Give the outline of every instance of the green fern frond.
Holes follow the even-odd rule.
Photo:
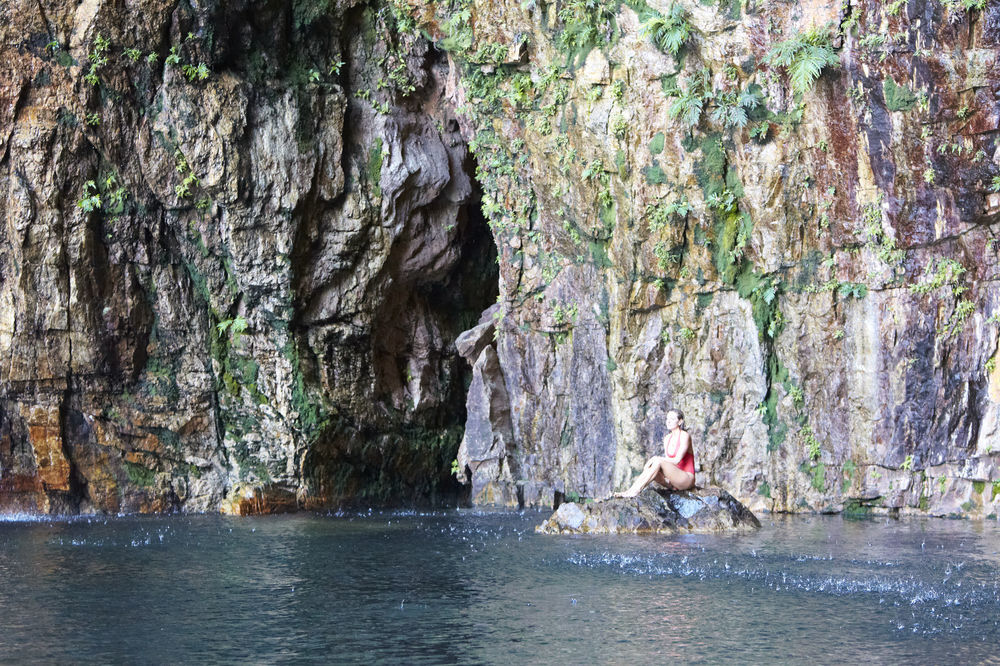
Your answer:
[[[826,26],[813,28],[788,40],[776,44],[764,60],[769,64],[786,68],[794,91],[799,94],[807,92],[819,77],[825,67],[839,65],[839,60],[830,43],[830,30]]]
[[[690,36],[690,26],[686,20],[686,13],[683,7],[675,3],[670,6],[665,16],[656,15],[647,20],[643,25],[643,36],[648,37],[656,47],[675,56]]]
[[[704,103],[701,97],[689,92],[684,92],[672,101],[667,113],[673,118],[680,118],[683,123],[691,127],[696,126],[700,119]]]

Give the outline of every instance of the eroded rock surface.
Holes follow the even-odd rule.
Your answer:
[[[998,357],[1000,179],[1000,4],[933,0],[775,3],[470,0],[219,2],[13,0],[0,7],[0,509],[49,511],[253,511],[426,497],[458,485],[448,476],[453,459],[476,504],[550,506],[562,496],[603,497],[622,487],[662,445],[668,408],[684,409],[704,481],[729,488],[751,509],[835,511],[854,506],[932,514],[993,515],[1000,506],[1000,371]],[[810,43],[825,48],[820,76],[802,87],[776,55]],[[680,17],[677,49],[654,27],[667,13]]]
[[[752,530],[760,527],[760,522],[751,512],[727,492],[716,487],[674,492],[648,487],[635,498],[627,499],[617,498],[583,503],[569,502],[561,504],[549,519],[536,528],[536,532],[550,534],[606,534],[629,533],[641,534],[662,533],[708,533]]]
[[[0,511],[265,511],[342,502],[408,500],[459,487],[447,474],[464,426],[465,385],[470,375],[453,341],[496,299],[495,251],[480,214],[472,164],[454,115],[442,100],[448,69],[445,56],[412,31],[403,31],[382,4],[290,2],[11,2],[0,4],[0,194],[4,202],[0,244]]]
[[[681,407],[694,439],[700,479],[729,488],[753,510],[834,511],[860,504],[882,511],[989,516],[1000,512],[1000,371],[998,359],[1000,172],[1000,5],[932,1],[768,3],[697,2],[555,3],[466,1],[467,23],[448,4],[408,0],[423,26],[447,51],[460,75],[453,92],[468,117],[463,127],[483,167],[484,204],[500,253],[501,306],[490,385],[505,385],[509,412],[496,410],[490,428],[467,429],[462,451],[491,451],[470,481],[475,501],[544,506],[567,494],[601,498],[626,485],[647,458],[662,451],[666,411]],[[774,54],[796,50],[813,39],[830,58],[815,81],[797,88],[789,66]],[[681,35],[675,51],[653,40],[671,32]],[[514,445],[492,446],[509,421]],[[523,60],[511,60],[510,51],[523,43]]]

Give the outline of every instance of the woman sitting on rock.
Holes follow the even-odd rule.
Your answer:
[[[693,451],[691,437],[683,428],[683,415],[680,410],[674,409],[667,413],[666,422],[668,433],[664,441],[664,456],[655,456],[646,463],[643,472],[625,493],[616,493],[615,497],[631,498],[637,496],[641,490],[654,481],[664,486],[677,490],[685,490],[695,487],[695,472]]]

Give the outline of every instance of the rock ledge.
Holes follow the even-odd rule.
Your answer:
[[[661,533],[710,533],[728,531],[748,531],[761,527],[755,515],[724,490],[717,488],[704,488],[687,491],[669,491],[647,487],[634,499],[613,498],[584,504],[564,503],[542,524],[536,528],[536,532],[547,534],[568,534],[577,533],[600,534],[633,533],[638,534]]]

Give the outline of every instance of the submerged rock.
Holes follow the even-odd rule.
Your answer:
[[[562,504],[549,519],[536,528],[536,532],[548,534],[573,533],[607,534],[622,533],[662,533],[695,532],[699,533],[757,529],[761,526],[755,515],[724,490],[717,488],[705,488],[688,491],[671,491],[647,488],[634,499],[615,498],[582,504],[572,502]]]

